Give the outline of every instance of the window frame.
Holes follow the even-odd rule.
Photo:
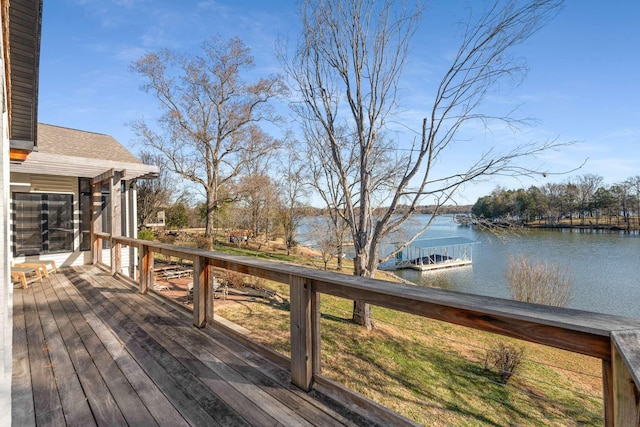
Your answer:
[[[14,257],[36,255],[74,252],[75,244],[74,195],[67,193],[47,193],[13,192],[12,197],[12,250]],[[40,207],[32,210],[30,217],[21,216],[25,210],[21,206],[25,202]],[[31,236],[32,243],[29,247],[22,242],[29,242],[29,237],[19,236],[22,229],[35,235]],[[57,227],[51,222],[56,219]],[[21,209],[17,209],[20,203]],[[40,238],[36,237],[39,232]]]

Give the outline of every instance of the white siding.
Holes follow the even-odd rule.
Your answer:
[[[11,424],[11,386],[12,364],[12,334],[13,320],[12,316],[13,294],[13,287],[10,280],[9,267],[9,217],[10,207],[8,203],[10,190],[9,141],[7,125],[6,85],[4,72],[5,68],[4,57],[3,37],[0,37],[0,89],[0,156],[0,280],[0,425],[6,426]]]
[[[31,192],[46,193],[74,193],[74,202],[77,198],[78,190],[78,177],[43,175],[30,174]]]
[[[129,276],[130,256],[130,252],[128,247],[122,247],[121,252],[121,256],[122,270],[119,272],[124,275]],[[110,263],[110,249],[103,249],[102,254],[102,262],[107,265],[111,264]]]
[[[85,251],[81,252],[69,252],[50,254],[46,254],[35,256],[19,256],[12,259],[14,264],[31,261],[44,260],[51,260],[55,261],[57,267],[79,266],[89,264],[91,263],[91,258],[90,251]]]

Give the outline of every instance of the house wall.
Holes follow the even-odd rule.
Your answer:
[[[0,148],[1,152],[0,169],[0,309],[0,425],[11,425],[11,385],[12,365],[13,289],[10,279],[9,268],[9,225],[8,221],[9,213],[9,145],[6,86],[3,37],[0,37],[0,84]]]
[[[73,194],[73,201],[74,251],[36,255],[37,256],[19,256],[13,257],[13,249],[11,245],[11,238],[7,239],[10,245],[8,249],[13,264],[30,261],[45,260],[54,260],[57,267],[64,267],[86,265],[92,262],[91,251],[79,251],[81,239],[81,210],[78,177],[71,177],[18,173],[11,173],[11,186],[12,194],[19,192],[26,193]],[[123,248],[121,256],[124,274],[129,273],[130,252],[128,248]],[[103,249],[102,258],[106,263],[110,256],[110,249]],[[14,219],[10,217],[10,224]],[[123,207],[130,205],[126,203]]]

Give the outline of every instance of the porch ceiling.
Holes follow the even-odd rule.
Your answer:
[[[10,168],[11,172],[65,176],[93,178],[111,169],[123,171],[122,170],[126,171],[126,180],[130,180],[138,178],[152,178],[157,177],[160,169],[156,166],[134,163],[95,159],[77,157],[55,154],[47,154],[39,152],[32,152],[24,162],[18,163],[11,163]]]

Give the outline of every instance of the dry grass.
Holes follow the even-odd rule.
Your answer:
[[[599,360],[555,349],[501,337],[491,334],[381,308],[373,307],[377,328],[370,333],[349,323],[352,302],[322,294],[322,352],[323,374],[372,399],[424,425],[460,425],[465,426],[498,425],[539,426],[556,425],[601,425],[603,409]],[[288,356],[290,351],[288,289],[286,285],[268,283],[283,298],[282,302],[257,301],[225,306],[218,313],[252,331],[252,338]],[[495,347],[498,342],[514,343],[524,348],[524,358],[520,368],[507,385],[501,384],[499,374],[483,368],[487,350]]]
[[[497,425],[540,426],[603,425],[601,365],[599,360],[539,345],[524,342],[378,307],[372,307],[377,328],[370,333],[350,323],[352,302],[327,295],[321,295],[322,324],[322,371],[324,375],[422,424],[432,426],[474,426]],[[272,297],[254,298],[217,306],[216,313],[250,330],[250,337],[285,355],[290,356],[289,309],[289,285],[260,280],[259,287],[269,289]],[[524,347],[524,359],[519,370],[506,385],[501,384],[499,374],[483,368],[487,350],[494,348],[500,341]],[[304,256],[285,256],[280,253],[266,253],[247,248],[224,248],[234,254],[254,256],[315,267],[316,259]],[[343,269],[344,274],[352,273],[352,263],[346,262]],[[335,263],[330,263],[330,269],[335,269]],[[385,274],[384,279],[393,280]]]

